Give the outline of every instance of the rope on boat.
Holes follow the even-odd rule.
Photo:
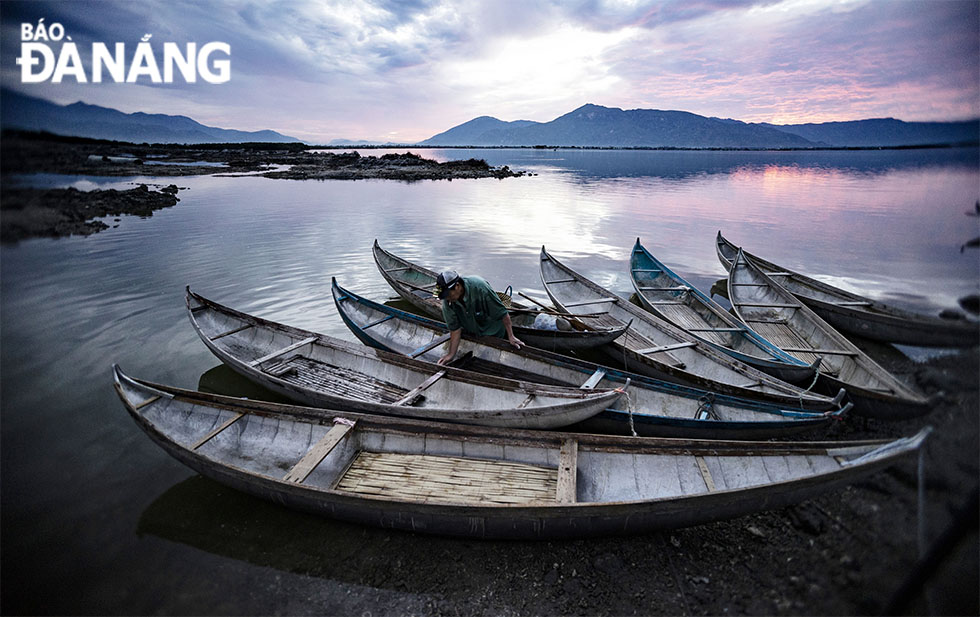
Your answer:
[[[708,418],[719,421],[721,420],[713,406],[713,404],[715,397],[713,392],[707,392],[699,398],[698,401],[699,406],[696,412],[696,418],[700,419],[702,414],[706,414]]]
[[[800,408],[804,410],[804,396],[811,391],[816,384],[819,378],[820,374],[820,365],[818,364],[815,369],[814,377],[810,385],[805,389],[800,392],[799,396]]]
[[[627,404],[630,431],[633,437],[638,437],[637,431],[635,431],[633,415],[634,410],[633,407],[633,402],[629,392],[624,388],[623,390],[623,394],[626,398]]]

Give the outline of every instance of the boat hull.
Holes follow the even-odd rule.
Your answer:
[[[317,410],[206,394],[135,380],[114,366],[115,388],[128,413],[151,440],[182,464],[224,485],[286,506],[354,523],[424,533],[483,539],[553,539],[643,533],[698,524],[786,506],[854,481],[915,453],[929,431],[902,440],[853,442],[749,442],[669,440],[494,429],[338,412],[325,418]],[[421,469],[430,474],[415,489],[383,484],[381,476],[370,476],[371,484],[358,483],[364,460],[383,460],[389,465],[411,460],[402,470],[415,482]],[[478,490],[453,492],[455,474],[471,468],[484,469]],[[495,473],[526,468],[530,473],[502,483]],[[538,486],[532,474],[540,474],[545,481]],[[520,493],[540,489],[533,497]]]

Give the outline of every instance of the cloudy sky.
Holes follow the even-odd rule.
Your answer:
[[[82,101],[123,110],[187,115],[207,125],[246,130],[271,129],[320,144],[338,138],[415,142],[483,114],[509,120],[548,121],[587,103],[624,108],[670,109],[753,122],[798,123],[893,117],[908,121],[944,121],[980,117],[980,4],[974,0],[663,0],[404,0],[268,0],[4,2],[0,2],[2,21],[0,78],[3,86],[61,103]],[[178,76],[173,84],[154,84],[145,76],[133,83],[78,83],[70,74],[60,83],[24,84],[16,59],[21,53],[21,24],[41,20],[48,25],[60,23],[78,46],[84,67],[90,67],[92,42],[125,43],[129,59],[145,34],[162,61],[162,43],[224,42],[231,46],[231,79],[226,83],[186,82]],[[56,55],[64,42],[49,43]]]

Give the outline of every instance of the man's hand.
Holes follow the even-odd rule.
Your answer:
[[[510,344],[517,349],[519,349],[525,345],[525,343],[512,334],[507,338]]]
[[[441,357],[436,363],[440,365],[445,365],[453,360],[455,356],[455,352],[451,353],[448,353]]]

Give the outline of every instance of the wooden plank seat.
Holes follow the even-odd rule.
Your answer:
[[[373,327],[385,322],[394,318],[394,315],[387,315],[387,316],[377,319],[361,327],[362,330],[366,330]]]
[[[432,455],[361,451],[335,486],[335,490],[358,494],[382,496],[389,499],[426,503],[475,503],[509,505],[518,504],[555,503],[558,486],[558,469],[497,460]]]
[[[845,350],[826,349],[805,347],[783,347],[782,350],[792,353],[808,353],[834,355],[842,355],[855,356],[859,354],[853,351]]]
[[[673,344],[647,348],[638,350],[636,350],[637,353],[643,355],[648,355],[668,352],[673,350],[695,346],[697,344],[692,341],[687,341]]]
[[[420,347],[409,354],[409,357],[415,358],[450,340],[451,334],[447,333],[434,339],[430,342]]]
[[[299,355],[295,355],[264,367],[263,372],[295,385],[330,391],[341,396],[346,396],[359,400],[394,404],[408,393],[408,389],[361,372],[346,368],[325,363]]]
[[[307,451],[304,455],[283,478],[284,481],[298,483],[302,483],[344,437],[348,435],[354,427],[355,423],[350,421],[336,421],[333,427],[325,433],[317,443]]]
[[[611,302],[615,302],[619,299],[610,297],[606,297],[602,298],[598,298],[593,300],[587,300],[572,302],[564,303],[565,308],[571,307],[586,306],[586,305],[607,303]]]
[[[240,326],[216,335],[210,338],[210,340],[214,341],[221,338],[240,332],[253,327],[253,324],[247,324]]]
[[[671,291],[686,292],[690,292],[689,288],[685,286],[672,286],[668,287],[656,286],[639,286],[638,289],[642,291]]]
[[[276,351],[254,360],[250,362],[250,366],[256,367],[266,362],[317,341],[319,337],[317,336],[312,336],[296,342]]]
[[[415,388],[409,391],[395,402],[394,405],[411,405],[420,397],[421,393],[432,385],[437,381],[446,375],[446,371],[442,370],[430,376]]]
[[[800,307],[798,305],[785,303],[739,303],[739,307],[747,307],[770,308],[778,308],[797,309]]]
[[[558,279],[550,281],[546,281],[545,284],[548,285],[554,284],[565,283],[576,282],[577,279],[573,278],[565,278],[563,279]]]

